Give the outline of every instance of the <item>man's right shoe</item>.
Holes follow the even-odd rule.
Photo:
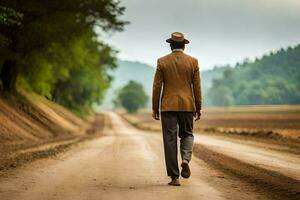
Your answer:
[[[188,162],[182,162],[181,167],[182,167],[181,176],[184,178],[189,178],[191,174],[191,173]]]
[[[181,185],[179,181],[179,178],[175,177],[171,177],[172,181],[171,179],[171,182],[168,183],[168,185],[175,186],[180,186]]]

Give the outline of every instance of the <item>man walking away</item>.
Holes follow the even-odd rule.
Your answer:
[[[177,134],[180,139],[180,151],[182,160],[181,167],[181,176],[184,178],[189,178],[191,174],[189,163],[191,159],[194,139],[193,132],[193,117],[195,117],[195,121],[199,120],[201,115],[201,107],[202,103],[201,90],[201,84],[198,60],[184,53],[185,45],[189,43],[182,33],[176,32],[171,34],[171,39],[166,40],[170,45],[172,53],[158,59],[157,63],[157,67],[154,79],[153,86],[152,106],[153,112],[152,116],[155,120],[159,120],[161,115],[165,159],[167,171],[167,175],[171,177],[171,181],[168,185],[178,186],[180,185],[179,178],[179,171],[177,155]]]

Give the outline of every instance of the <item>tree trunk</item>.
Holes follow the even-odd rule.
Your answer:
[[[15,89],[16,79],[18,75],[18,71],[16,63],[16,61],[11,59],[8,59],[4,61],[1,72],[1,78],[0,76],[3,86],[3,90],[9,92]]]

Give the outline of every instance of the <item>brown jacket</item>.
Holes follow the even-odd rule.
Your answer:
[[[159,111],[159,105],[162,112],[167,111],[186,111],[191,112],[200,111],[202,105],[201,86],[200,73],[197,59],[194,58],[180,51],[173,51],[172,53],[158,59],[157,63],[157,67],[154,79],[153,87],[152,102],[152,107],[153,111]]]

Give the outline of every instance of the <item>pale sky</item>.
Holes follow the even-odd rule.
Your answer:
[[[295,45],[300,43],[300,0],[121,0],[122,4],[127,8],[123,19],[130,21],[130,25],[126,26],[124,32],[116,33],[109,37],[107,36],[103,37],[107,42],[120,51],[119,58],[129,60],[143,62],[155,66],[157,58],[162,56],[170,52],[169,45],[164,41],[170,37],[171,32],[178,31],[184,33],[186,37],[191,42],[186,47],[186,52],[192,56],[197,57],[203,69],[209,69],[216,65],[233,64],[247,57],[252,59],[270,51],[291,45]]]

